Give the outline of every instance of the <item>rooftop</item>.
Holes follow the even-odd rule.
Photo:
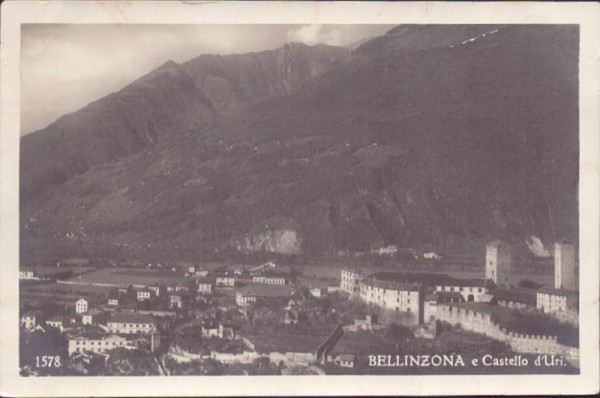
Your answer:
[[[371,277],[380,280],[394,281],[406,283],[417,283],[427,285],[456,286],[471,287],[469,286],[482,287],[492,287],[494,283],[483,278],[456,278],[444,273],[430,273],[400,272],[377,272],[369,275]]]
[[[368,277],[364,279],[363,278],[362,283],[369,286],[391,290],[414,291],[419,291],[420,287],[418,284],[410,283],[399,282],[394,280],[382,280],[372,277]]]
[[[538,293],[547,294],[558,296],[566,296],[574,294],[576,294],[577,293],[569,290],[561,289],[556,289],[552,287],[546,286],[544,286],[537,290]]]
[[[505,300],[527,304],[532,305],[536,305],[536,291],[527,289],[514,289],[516,288],[508,289],[496,288],[489,293],[498,299]]]

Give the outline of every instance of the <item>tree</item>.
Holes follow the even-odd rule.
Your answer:
[[[406,340],[413,339],[414,335],[410,328],[406,326],[400,324],[392,323],[388,328],[388,335],[391,339],[395,341],[402,340]]]
[[[537,289],[541,287],[541,285],[529,279],[524,279],[520,281],[518,285],[520,287],[531,289]]]

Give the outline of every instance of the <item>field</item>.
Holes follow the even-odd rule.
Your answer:
[[[186,278],[178,274],[168,271],[161,271],[141,269],[105,268],[85,274],[77,276],[67,281],[78,285],[83,284],[101,284],[115,286],[121,286],[125,287],[129,285],[150,285],[161,284],[166,285],[184,281]]]
[[[55,282],[56,283],[32,283],[20,284],[19,291],[21,303],[30,302],[41,302],[50,301],[54,303],[70,306],[74,306],[76,300],[80,298],[92,299],[95,296],[108,294],[110,287],[87,285],[72,285]]]
[[[37,276],[44,277],[61,272],[67,272],[71,271],[76,274],[87,272],[94,269],[94,267],[82,265],[75,265],[71,266],[61,265],[60,267],[50,266],[41,266],[21,267],[21,271],[22,270],[34,271]]]

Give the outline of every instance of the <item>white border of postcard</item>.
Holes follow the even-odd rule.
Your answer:
[[[482,3],[286,2],[124,2],[86,2],[80,1],[48,2],[8,1],[1,4],[1,45],[0,206],[0,320],[0,395],[76,396],[209,395],[386,395],[567,394],[597,393],[599,389],[599,321],[599,269],[600,89],[600,3]],[[580,270],[580,353],[581,374],[577,375],[454,376],[260,376],[96,377],[20,377],[18,365],[18,187],[20,104],[19,87],[20,27],[21,23],[250,24],[371,24],[434,23],[525,24],[580,24]]]

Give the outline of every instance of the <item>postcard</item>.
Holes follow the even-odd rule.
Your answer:
[[[598,392],[600,76],[600,7],[596,4],[517,3],[209,2],[8,2],[2,4],[2,42],[0,282],[0,393],[13,396],[282,395],[382,395],[579,394]]]

